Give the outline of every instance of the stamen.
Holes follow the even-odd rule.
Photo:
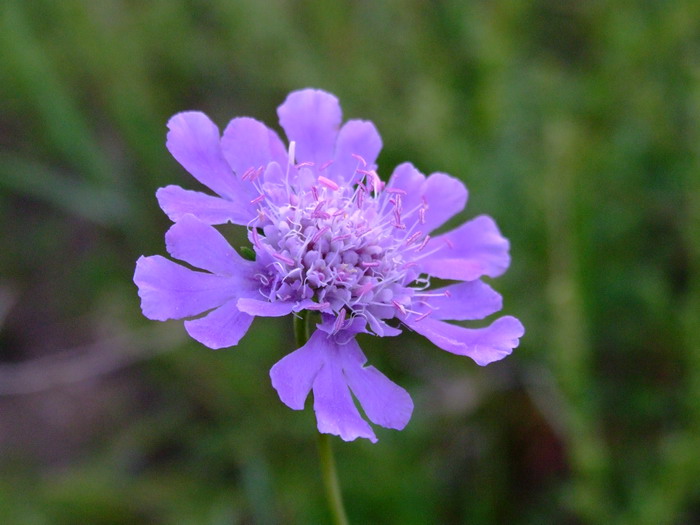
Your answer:
[[[323,171],[331,165],[334,161],[335,160],[330,160],[320,166],[318,171]]]
[[[302,162],[295,165],[295,168],[300,169],[298,168],[306,167],[310,167],[314,166],[314,162],[308,161],[304,161],[306,162]]]
[[[413,322],[418,322],[426,318],[427,317],[432,313],[433,313],[433,310],[429,308],[427,311],[420,315],[415,319],[414,318]]]
[[[375,267],[379,266],[381,263],[378,261],[362,261],[360,264],[360,266],[362,266],[366,268]]]
[[[255,181],[256,180],[263,174],[264,170],[264,166],[259,166],[259,168],[252,173],[250,177],[251,182]]]
[[[319,176],[318,178],[318,182],[329,188],[334,191],[338,190],[340,188],[338,184],[335,182],[323,176]]]
[[[403,305],[399,303],[396,300],[392,300],[392,302],[393,306],[397,309],[403,314],[405,315],[406,313],[406,309]]]
[[[362,164],[363,168],[367,166],[367,163],[364,158],[357,154],[354,154],[354,153],[350,155],[357,160]]]
[[[294,265],[294,260],[282,254],[278,253],[272,253],[272,256],[290,266]]]
[[[325,226],[321,229],[312,237],[311,242],[315,243],[319,241],[320,239],[330,228],[329,226]]]
[[[375,285],[371,282],[367,282],[356,289],[359,293],[357,298],[361,298],[364,295],[370,291],[371,291],[374,286]]]
[[[250,204],[256,204],[264,200],[266,195],[262,194],[250,201]]]
[[[335,237],[331,239],[331,242],[340,241],[345,240],[351,238],[351,234],[343,234],[345,235],[340,235]]]
[[[445,292],[431,292],[417,293],[413,293],[414,297],[447,297],[451,296],[450,292],[447,290],[443,291]]]
[[[330,303],[326,302],[322,302],[324,303],[315,303],[306,307],[305,309],[308,310],[322,310],[327,308],[330,307]]]
[[[407,195],[407,193],[405,190],[398,188],[387,188],[384,190],[388,193],[396,194],[401,195]]]
[[[315,186],[311,186],[311,192],[313,196],[315,201],[319,201],[319,197],[317,188]]]
[[[424,207],[420,207],[418,211],[419,217],[419,221],[421,224],[425,224],[425,213],[426,209]]]
[[[333,331],[334,333],[340,330],[345,322],[346,312],[345,308],[342,308],[338,314],[338,316],[335,322],[333,327]]]
[[[241,176],[241,180],[248,180],[251,176],[254,173],[255,169],[254,167],[249,167]]]
[[[429,236],[431,235],[426,235],[422,242],[421,243],[417,248],[416,250],[420,252],[421,251],[424,249],[431,237]]]
[[[444,241],[447,246],[451,249],[454,249],[454,245],[453,241],[448,238],[445,238]]]
[[[422,234],[422,231],[418,231],[413,234],[407,238],[405,242],[407,246],[411,244],[417,240]]]

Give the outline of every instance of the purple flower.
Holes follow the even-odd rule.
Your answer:
[[[275,364],[269,374],[282,402],[300,411],[312,389],[319,432],[339,435],[346,441],[361,437],[377,441],[371,426],[361,417],[352,396],[358,400],[370,422],[401,430],[409,420],[414,406],[407,392],[369,365],[354,336],[362,332],[383,336],[397,336],[403,326],[421,334],[445,351],[470,357],[481,366],[508,356],[525,331],[517,319],[505,315],[483,328],[467,328],[444,321],[479,320],[501,310],[501,296],[480,278],[500,276],[509,265],[509,244],[489,216],[478,217],[444,234],[429,235],[466,206],[467,190],[459,180],[439,172],[426,177],[408,162],[397,167],[386,185],[377,175],[375,162],[383,143],[372,122],[352,120],[341,126],[341,111],[336,97],[322,91],[308,89],[291,93],[277,111],[290,144],[287,149],[276,133],[252,118],[234,118],[222,133],[202,112],[184,112],[170,118],[167,147],[181,165],[218,196],[168,186],[157,191],[160,207],[175,223],[166,234],[166,247],[172,257],[204,271],[197,271],[157,255],[139,258],[134,276],[145,317],[156,320],[191,318],[184,323],[190,336],[212,349],[233,346],[243,337],[255,316],[277,317],[306,310],[317,312],[319,323],[307,343]],[[240,256],[213,225],[229,222],[246,226],[255,260]],[[432,277],[458,282],[439,288],[431,288]]]

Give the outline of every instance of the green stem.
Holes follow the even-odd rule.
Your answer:
[[[344,507],[333,454],[331,445],[330,434],[318,433],[318,448],[323,484],[326,497],[332,517],[334,525],[348,525],[348,521]],[[297,343],[299,347],[303,346],[308,340],[310,336],[310,321],[308,312],[302,312],[302,315],[294,317],[294,332]]]

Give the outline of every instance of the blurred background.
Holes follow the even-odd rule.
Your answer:
[[[142,318],[132,275],[139,254],[165,254],[163,236],[169,224],[153,196],[157,188],[170,183],[200,189],[165,150],[165,123],[172,114],[189,108],[205,111],[223,128],[232,116],[252,115],[277,129],[276,108],[291,90],[312,86],[337,94],[347,117],[373,120],[384,140],[379,172],[386,179],[395,165],[408,159],[424,172],[445,171],[465,181],[470,191],[470,205],[452,225],[484,212],[493,216],[512,244],[512,269],[493,284],[505,296],[504,312],[521,318],[528,331],[512,357],[484,368],[441,351],[419,337],[360,341],[371,362],[410,392],[417,406],[412,421],[402,433],[377,428],[379,443],[334,441],[349,516],[354,523],[411,524],[439,523],[700,524],[700,3],[694,0],[622,2],[559,0],[390,1],[194,0],[2,0],[0,8],[0,524],[220,524],[325,523],[329,519],[319,486],[313,411],[295,412],[281,404],[269,383],[268,368],[293,348],[290,319],[259,319],[239,347],[214,352],[187,338],[180,322],[157,323]]]

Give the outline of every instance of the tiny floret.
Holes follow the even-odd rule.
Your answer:
[[[311,311],[318,321],[308,343],[280,360],[270,371],[272,383],[282,401],[292,409],[302,409],[311,390],[319,431],[351,440],[361,437],[376,441],[373,429],[359,413],[353,395],[373,424],[395,429],[405,428],[414,406],[408,393],[370,365],[354,337],[359,333],[395,337],[404,327],[423,335],[444,351],[470,357],[481,366],[510,355],[525,330],[515,317],[503,316],[480,328],[467,328],[447,321],[481,320],[502,309],[501,296],[481,279],[500,276],[510,264],[509,244],[490,217],[481,215],[448,232],[429,235],[465,207],[468,192],[460,180],[440,172],[426,177],[408,162],[398,166],[385,184],[377,173],[376,159],[383,143],[372,122],[351,120],[342,125],[339,101],[330,93],[308,89],[291,93],[277,111],[289,143],[286,147],[276,132],[250,117],[232,119],[222,134],[203,112],[180,112],[168,122],[167,148],[179,163],[214,195],[172,185],[157,190],[158,203],[174,223],[165,236],[168,254],[199,271],[156,255],[138,259],[134,276],[144,315],[153,320],[184,319],[188,335],[212,349],[235,346],[257,316],[275,317]],[[229,222],[247,228],[250,245],[236,252],[215,226]],[[437,289],[431,285],[432,277],[453,282]]]

